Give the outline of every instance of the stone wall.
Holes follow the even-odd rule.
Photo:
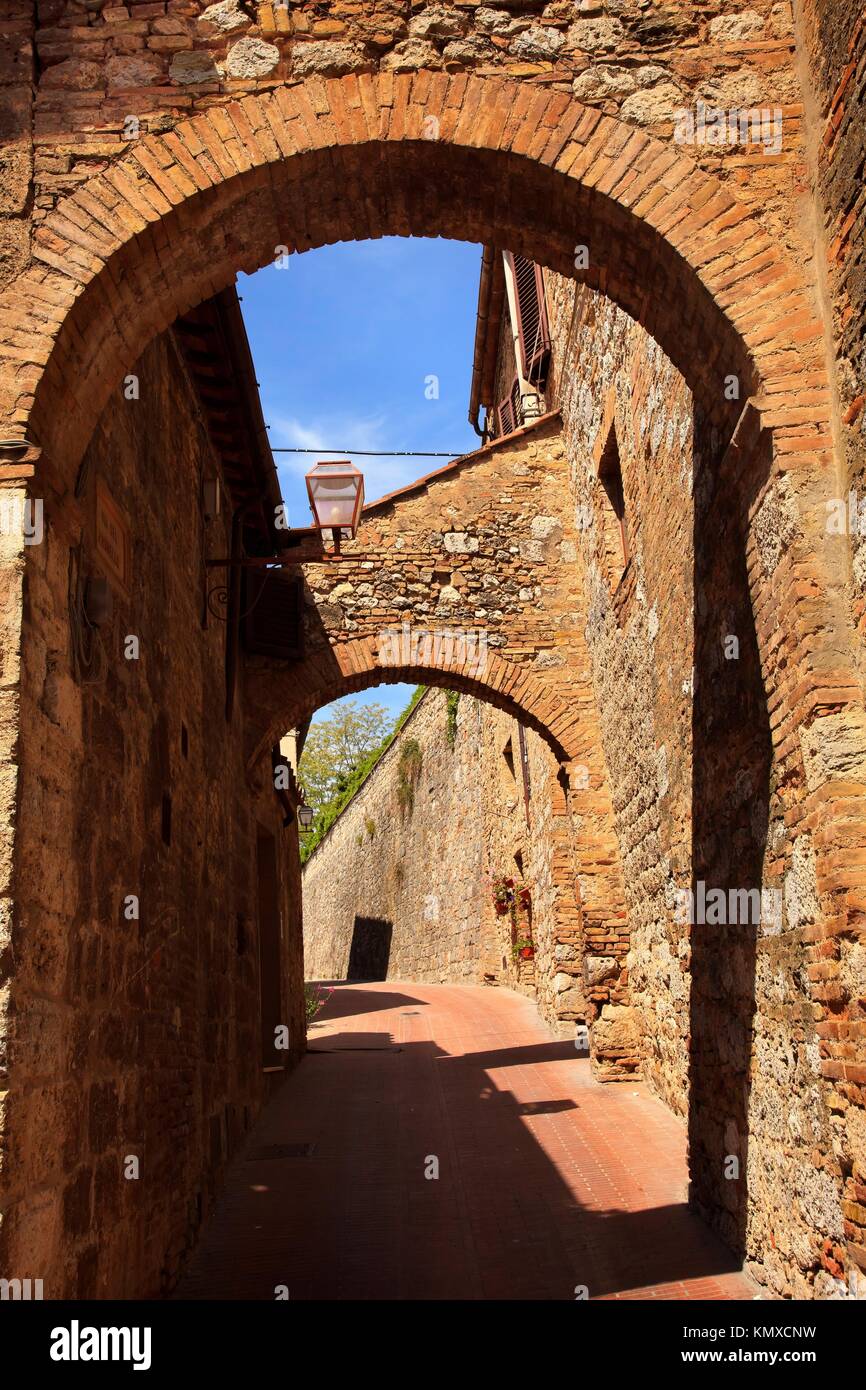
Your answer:
[[[37,207],[46,208],[80,176],[110,156],[131,115],[148,131],[164,129],[178,118],[287,81],[383,71],[397,75],[421,70],[510,76],[536,89],[566,91],[639,127],[669,134],[674,111],[702,100],[722,106],[782,105],[786,119],[785,154],[774,159],[745,154],[731,161],[709,147],[693,151],[705,168],[731,175],[740,195],[776,230],[788,229],[803,141],[790,0],[660,4],[615,0],[588,4],[570,0],[524,0],[504,6],[472,0],[379,0],[374,4],[345,0],[285,5],[234,0],[131,0],[124,6],[105,0],[38,0],[36,26],[7,5],[8,82],[17,81],[16,100],[24,99],[32,60],[35,83],[35,179]]]
[[[801,15],[804,59],[812,81],[812,130],[811,151],[815,190],[816,235],[824,253],[824,286],[834,348],[840,414],[839,429],[845,464],[836,493],[841,496],[853,489],[860,505],[866,495],[866,180],[863,173],[866,156],[866,15],[860,7],[833,0],[801,0]],[[861,634],[866,623],[866,552],[863,527],[856,527],[838,543],[850,546],[854,583],[854,615]]]
[[[745,556],[750,531],[738,480],[726,470],[719,437],[679,374],[641,327],[593,293],[551,275],[549,293],[554,340],[554,373],[548,396],[561,406],[575,506],[586,523],[580,535],[588,585],[586,635],[628,905],[627,1001],[638,1016],[645,1077],[667,1104],[689,1118],[693,1200],[733,1247],[744,1250],[756,1276],[782,1294],[831,1289],[840,1266],[837,1242],[842,1234],[841,1171],[830,1102],[820,1083],[820,1030],[805,968],[817,897],[810,837],[793,846],[785,831],[786,778],[773,774],[769,710],[758,657]],[[622,466],[630,560],[622,579],[611,582],[597,465],[612,427]],[[680,895],[699,886],[764,891],[769,909],[761,921],[684,922]],[[796,533],[790,501],[774,511],[772,497],[750,513],[757,563],[770,571]],[[722,1177],[729,1158],[748,1182]]]
[[[309,979],[341,979],[349,977],[354,933],[363,946],[364,921],[382,923],[378,935],[390,937],[386,978],[435,982],[447,980],[481,983],[492,944],[484,935],[489,923],[481,825],[475,780],[480,759],[482,728],[477,702],[463,697],[453,746],[448,737],[445,692],[431,690],[419,703],[373,772],[302,870],[305,972]]]
[[[368,779],[307,862],[302,875],[306,975],[312,979],[362,978],[371,967],[384,979],[504,985],[536,998],[542,1015],[568,1035],[585,1019],[580,952],[558,907],[569,884],[558,877],[551,824],[557,764],[543,740],[530,731],[524,732],[525,766],[517,721],[475,698],[428,689]],[[492,887],[498,878],[511,878],[530,887],[531,909],[501,916],[493,908]],[[535,956],[522,959],[512,948],[531,939]],[[380,956],[368,946],[371,939],[388,944]]]
[[[248,664],[250,696],[283,711],[283,723],[293,725],[337,695],[384,681],[414,680],[456,689],[497,706],[545,742],[544,753],[530,740],[540,795],[550,862],[548,894],[557,924],[545,948],[561,962],[540,994],[546,1017],[570,1025],[586,1016],[581,986],[583,929],[591,936],[591,954],[599,959],[592,991],[591,1017],[607,1008],[604,1023],[593,1032],[594,1062],[604,1075],[631,1075],[637,1064],[638,1043],[623,968],[628,945],[628,919],[585,639],[586,599],[567,465],[557,417],[550,417],[366,508],[359,538],[344,545],[340,564],[307,565],[306,660],[286,672]],[[489,761],[502,764],[502,751],[489,728]],[[504,865],[512,863],[515,846],[504,842],[496,852]]]
[[[553,680],[590,678],[584,735],[603,756],[603,794],[610,797],[616,852],[605,860],[606,841],[591,847],[596,783],[571,758],[567,815],[546,820],[556,797],[555,763],[540,770],[544,793],[533,797],[529,840],[534,899],[541,903],[563,825],[572,839],[564,854],[578,909],[577,981],[557,977],[556,959],[570,956],[561,932],[551,939],[540,920],[534,974],[517,983],[536,988],[540,1009],[556,1021],[570,992],[590,1024],[595,1056],[638,1061],[656,1092],[690,1123],[693,1199],[734,1248],[744,1251],[755,1274],[779,1293],[833,1295],[843,1226],[841,1153],[820,1071],[821,1027],[815,1024],[817,974],[807,975],[811,925],[818,911],[809,826],[795,844],[786,833],[788,781],[774,781],[767,695],[759,665],[746,558],[771,572],[796,533],[769,493],[745,517],[729,451],[674,367],[644,330],[602,297],[553,275],[546,279],[555,348],[547,404],[561,406],[573,548],[561,557],[580,579],[563,627],[570,635],[561,670],[556,648],[536,658]],[[461,764],[461,782],[478,786],[487,863],[511,863],[522,853],[520,788],[504,757],[511,721],[484,713],[484,736],[463,750],[478,762],[473,779]],[[768,911],[760,920],[687,921],[681,898],[700,884],[726,892],[763,891]],[[599,462],[612,433],[617,443],[625,491],[628,565],[613,574]],[[421,498],[411,519],[407,499],[392,503],[394,535],[424,530]],[[465,518],[474,514],[472,473],[457,478]],[[431,867],[449,857],[437,842],[415,847]],[[353,622],[354,593],[342,590],[343,622]],[[550,753],[534,736],[528,744],[529,763]],[[493,451],[498,475],[511,454],[508,443]],[[605,909],[592,910],[607,873]],[[619,883],[625,899],[621,917],[613,910]],[[394,582],[384,565],[379,583]],[[370,521],[384,540],[378,513]]]
[[[687,1109],[690,974],[688,931],[671,920],[675,888],[691,884],[691,700],[694,660],[692,499],[693,403],[684,380],[645,331],[601,297],[557,276],[546,277],[554,348],[548,398],[561,401],[573,503],[578,520],[586,583],[585,629],[625,884],[630,932],[627,978],[633,1007],[638,1010],[644,1074],[665,1102],[682,1114]],[[613,430],[623,478],[629,565],[610,568],[610,508],[597,474],[601,456]],[[596,945],[590,928],[586,948],[592,956],[622,958],[622,943],[605,930]]]
[[[202,475],[218,471],[180,355],[169,333],[156,340],[136,366],[139,399],[116,398],[103,415],[74,488],[46,467],[39,480],[45,527],[43,543],[28,547],[25,608],[28,624],[21,665],[16,913],[4,941],[10,1030],[5,1091],[6,1146],[3,1152],[3,1274],[43,1278],[46,1298],[155,1296],[171,1286],[213,1200],[225,1163],[267,1092],[263,1065],[291,1065],[304,1046],[296,832],[285,830],[272,786],[253,793],[245,779],[241,708],[225,722],[225,623],[203,621],[203,557],[228,546],[224,520],[206,529],[200,506]],[[264,1055],[260,1035],[257,834],[273,835],[278,865],[283,961],[281,1017],[290,1029],[290,1050]],[[105,487],[130,528],[131,574],[127,585],[112,582],[113,617],[96,632],[68,616],[82,601],[80,582],[106,569],[95,542],[97,492]]]
[[[813,137],[810,152],[815,195],[816,240],[824,253],[825,275],[823,279],[838,394],[840,458],[832,480],[832,494],[846,498],[848,525],[835,542],[849,557],[852,576],[851,595],[853,615],[861,639],[866,625],[866,534],[863,503],[866,496],[866,181],[863,176],[866,153],[866,11],[836,0],[800,0],[802,50],[812,84],[811,124]],[[823,1158],[813,1181],[815,1205],[826,1200],[826,1169],[838,1165],[844,1186],[841,1219],[833,1212],[832,1238],[826,1241],[822,1258],[828,1275],[843,1275],[843,1237],[855,1268],[866,1272],[866,1078],[862,1042],[866,1026],[866,936],[859,922],[849,923],[837,917],[822,928],[815,922],[815,887],[807,855],[807,914],[817,957],[808,965],[814,1001],[809,1043],[813,1070],[821,1067],[838,1081],[831,1104],[832,1160]],[[854,734],[848,722],[840,721],[823,747],[841,751]],[[810,852],[821,840],[820,817],[814,817]],[[862,677],[864,648],[860,640],[856,654]],[[856,779],[862,796],[863,771]],[[797,1123],[805,1128],[803,1116],[797,1113]]]
[[[33,863],[40,818],[64,806],[57,840],[81,877],[67,906],[87,916],[93,868],[63,788],[106,796],[95,766],[79,763],[41,799],[28,719],[95,736],[111,769],[121,760],[115,706],[87,693],[67,713],[56,676],[68,549],[85,502],[74,500],[76,470],[100,409],[148,342],[180,312],[274,253],[354,236],[412,232],[496,240],[568,274],[579,236],[591,252],[585,280],[611,299],[557,290],[575,335],[560,440],[525,457],[494,452],[472,471],[481,488],[454,475],[373,518],[374,569],[389,569],[369,604],[344,602],[331,576],[312,575],[312,655],[298,672],[256,667],[246,689],[251,745],[216,760],[239,789],[285,717],[384,676],[373,650],[380,621],[460,622],[504,639],[490,660],[490,693],[512,717],[529,707],[568,768],[568,801],[556,805],[550,836],[559,874],[570,842],[579,900],[559,905],[593,947],[593,1041],[614,1064],[631,1066],[642,1024],[652,1084],[689,1115],[694,1200],[778,1290],[833,1295],[865,1260],[862,980],[866,749],[860,646],[859,547],[826,542],[826,495],[859,480],[862,461],[862,123],[858,119],[863,29],[834,0],[802,0],[797,55],[788,3],[543,5],[216,6],[174,0],[124,5],[40,0],[35,9],[1,2],[0,108],[4,134],[0,403],[38,446],[1,480],[20,485],[38,471],[40,495],[63,498],[61,562],[24,584],[24,688],[17,690],[22,556],[4,548],[4,866],[18,797],[22,862]],[[45,1251],[57,1249],[66,1223],[79,1272],[62,1285],[91,1288],[95,1277],[80,1212],[91,1200],[89,1159],[60,1203],[59,1159],[33,1147],[24,1165]],[[598,430],[612,407],[634,518],[633,565],[611,594],[599,529],[577,522],[595,514]],[[780,930],[682,932],[671,918],[670,889],[697,880],[731,891],[764,886],[784,899]],[[780,105],[781,147],[675,143],[673,113],[702,99],[723,107]],[[151,807],[177,733],[157,721],[162,696],[182,708],[190,677],[149,695],[155,735],[134,703],[137,769],[130,804]],[[26,1075],[62,990],[42,997],[25,954],[20,997],[4,999]],[[200,576],[152,562],[160,632],[191,611]],[[162,486],[135,498],[137,519],[176,502],[154,440],[137,439]],[[13,1090],[6,1123],[13,1150],[36,1125]],[[821,148],[806,148],[802,99],[827,113]],[[163,1212],[153,1229],[170,1251],[182,1245],[180,1216]],[[522,529],[513,552],[496,528],[503,506]],[[669,355],[638,335],[613,302],[627,308]],[[4,924],[4,968],[20,948]],[[826,362],[836,352],[838,391],[828,390]],[[234,873],[222,834],[217,875]],[[722,396],[731,373],[739,377],[741,399]],[[733,1157],[750,1187],[723,1175]],[[690,779],[692,824],[681,816]]]

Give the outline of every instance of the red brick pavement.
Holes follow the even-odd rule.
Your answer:
[[[590,1298],[750,1299],[758,1292],[730,1255],[686,1207],[685,1127],[639,1084],[599,1086],[570,1043],[554,1040],[528,1000],[507,991],[470,987],[389,982],[338,987],[310,1037],[310,1053],[274,1097],[230,1170],[227,1185],[177,1294],[184,1299],[273,1299],[276,1285],[286,1285],[293,1299],[575,1299],[576,1286],[586,1285]],[[313,1145],[310,1156],[273,1156],[273,1146]],[[424,1177],[429,1155],[439,1159],[438,1180]]]

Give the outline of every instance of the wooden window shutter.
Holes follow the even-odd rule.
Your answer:
[[[511,268],[518,322],[516,326],[521,360],[521,369],[524,379],[536,385],[543,384],[549,358],[551,343],[544,293],[543,274],[540,266],[526,258],[506,253]]]
[[[497,437],[510,434],[517,429],[524,423],[523,414],[523,407],[520,389],[519,378],[515,376],[509,395],[500,402],[496,412],[499,428]]]
[[[254,569],[246,569],[243,602],[243,628],[244,646],[248,652],[284,660],[297,660],[303,655],[303,581],[299,578],[287,576],[279,572]]]
[[[499,432],[501,436],[507,435],[513,432],[515,427],[514,422],[512,401],[510,396],[504,399],[500,404],[498,408],[499,426]]]

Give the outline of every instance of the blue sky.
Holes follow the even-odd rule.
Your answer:
[[[377,241],[339,244],[289,257],[285,269],[268,266],[252,276],[239,275],[237,286],[253,354],[271,446],[309,446],[313,454],[275,455],[291,525],[305,526],[311,522],[303,475],[320,458],[349,457],[364,472],[366,500],[372,501],[447,462],[446,458],[364,458],[351,450],[442,450],[459,454],[477,448],[478,440],[467,419],[481,251],[479,246],[436,239],[385,238]],[[407,703],[412,687],[382,685],[354,698],[382,704],[395,716]]]

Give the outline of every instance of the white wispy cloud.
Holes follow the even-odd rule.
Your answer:
[[[324,418],[303,419],[271,412],[268,416],[270,426],[269,437],[272,448],[287,447],[314,451],[309,453],[275,454],[278,470],[285,482],[301,479],[318,459],[349,459],[364,473],[366,501],[371,501],[411,482],[436,465],[437,459],[402,458],[384,453],[379,457],[368,457],[356,450],[387,451],[388,419],[380,414],[363,417],[337,413]]]

